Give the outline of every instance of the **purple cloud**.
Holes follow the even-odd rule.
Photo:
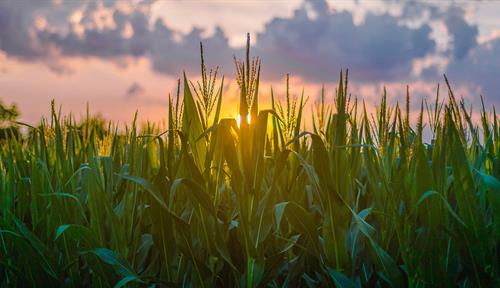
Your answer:
[[[465,21],[464,16],[464,9],[454,6],[447,10],[445,16],[445,20],[444,22],[447,29],[452,38],[452,50],[453,54],[456,59],[461,59],[466,56],[470,49],[474,48],[477,44],[478,28],[476,25],[471,25]]]
[[[139,83],[135,82],[130,85],[125,94],[125,98],[128,99],[132,99],[140,97],[144,95],[145,95],[145,90]]]
[[[314,7],[317,17],[312,19],[308,16],[305,7],[296,10],[292,18],[275,19],[266,25],[264,32],[257,36],[257,54],[261,55],[269,70],[266,76],[279,75],[289,72],[295,75],[300,75],[310,81],[328,81],[335,77],[340,69],[348,67],[354,71],[354,77],[362,81],[396,80],[409,78],[412,68],[412,61],[434,52],[435,42],[430,37],[431,28],[427,25],[412,29],[399,23],[399,19],[388,14],[379,15],[369,14],[365,17],[365,21],[359,25],[354,24],[353,15],[347,12],[331,13],[315,4]]]

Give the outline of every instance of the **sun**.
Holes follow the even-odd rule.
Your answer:
[[[238,114],[237,117],[237,126],[240,127],[241,125],[242,118],[240,114]],[[247,114],[246,119],[247,124],[250,124],[251,122],[251,115],[249,114]]]

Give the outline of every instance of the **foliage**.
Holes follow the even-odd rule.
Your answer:
[[[14,120],[19,116],[19,112],[17,106],[14,104],[13,103],[10,107],[5,105],[0,99],[0,121],[12,121]]]
[[[495,110],[490,113],[483,106],[478,127],[463,103],[457,101],[450,87],[448,101],[436,100],[434,105],[423,104],[415,128],[410,125],[410,111],[388,106],[385,92],[374,116],[348,94],[347,75],[340,75],[333,103],[325,103],[324,93],[313,114],[314,132],[301,131],[304,98],[287,98],[285,105],[274,101],[272,110],[258,111],[260,60],[250,61],[248,48],[246,61],[237,61],[242,121],[239,126],[234,119],[219,119],[223,83],[206,74],[207,68],[202,64],[202,82],[196,86],[183,78],[183,100],[169,98],[169,130],[162,132],[153,124],[138,131],[135,121],[121,133],[113,126],[88,119],[79,125],[72,117],[62,118],[53,106],[50,121],[42,121],[27,137],[0,143],[0,286],[193,287],[431,287],[493,287],[499,285],[500,195],[500,130]],[[430,123],[433,137],[430,145],[423,142],[423,126]],[[251,113],[251,122],[244,116]]]
[[[12,104],[10,107],[4,104],[0,98],[0,140],[8,139],[12,137],[19,137],[19,130],[17,125],[12,123],[16,121],[20,114],[18,109],[16,105]]]

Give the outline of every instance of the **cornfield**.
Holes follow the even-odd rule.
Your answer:
[[[246,58],[236,62],[236,78],[240,88],[239,117],[231,120],[220,117],[224,81],[215,70],[208,70],[202,58],[200,82],[190,82],[184,74],[176,95],[169,96],[168,125],[165,130],[152,123],[139,127],[135,121],[123,130],[113,123],[101,125],[90,116],[78,123],[73,116],[62,117],[53,102],[51,115],[35,127],[25,124],[28,133],[0,141],[0,286],[81,287],[348,287],[492,287],[500,285],[500,129],[495,111],[481,106],[479,121],[474,121],[463,100],[457,100],[447,80],[448,97],[436,95],[432,103],[422,102],[420,113],[411,118],[409,94],[404,107],[388,104],[385,92],[374,113],[368,113],[364,103],[349,95],[347,72],[341,72],[332,102],[323,97],[313,106],[309,132],[304,128],[305,96],[291,97],[287,81],[286,98],[281,102],[271,91],[272,109],[259,110],[260,59],[250,57],[248,47]],[[427,128],[432,139],[425,144],[423,135]]]

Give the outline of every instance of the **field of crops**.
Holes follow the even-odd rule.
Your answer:
[[[202,79],[192,83],[184,76],[179,85],[179,93],[169,98],[168,129],[161,129],[152,123],[138,128],[135,122],[125,129],[89,118],[81,122],[61,115],[53,103],[51,117],[34,127],[23,124],[29,132],[0,142],[0,287],[76,287],[84,286],[105,287],[473,287],[491,287],[500,285],[500,134],[497,117],[492,107],[480,107],[480,120],[474,121],[465,103],[455,98],[448,82],[448,94],[423,103],[419,115],[410,115],[410,96],[402,106],[390,106],[383,94],[375,113],[368,113],[363,102],[349,94],[347,72],[340,76],[332,102],[324,98],[306,106],[304,97],[292,97],[288,85],[282,101],[272,94],[272,110],[258,110],[260,62],[247,56],[245,60],[236,62],[236,77],[241,90],[238,119],[220,119],[220,108],[223,101],[223,78],[206,69],[202,59]],[[303,111],[313,107],[309,130],[304,124]],[[423,130],[428,130],[432,140],[423,142]]]

